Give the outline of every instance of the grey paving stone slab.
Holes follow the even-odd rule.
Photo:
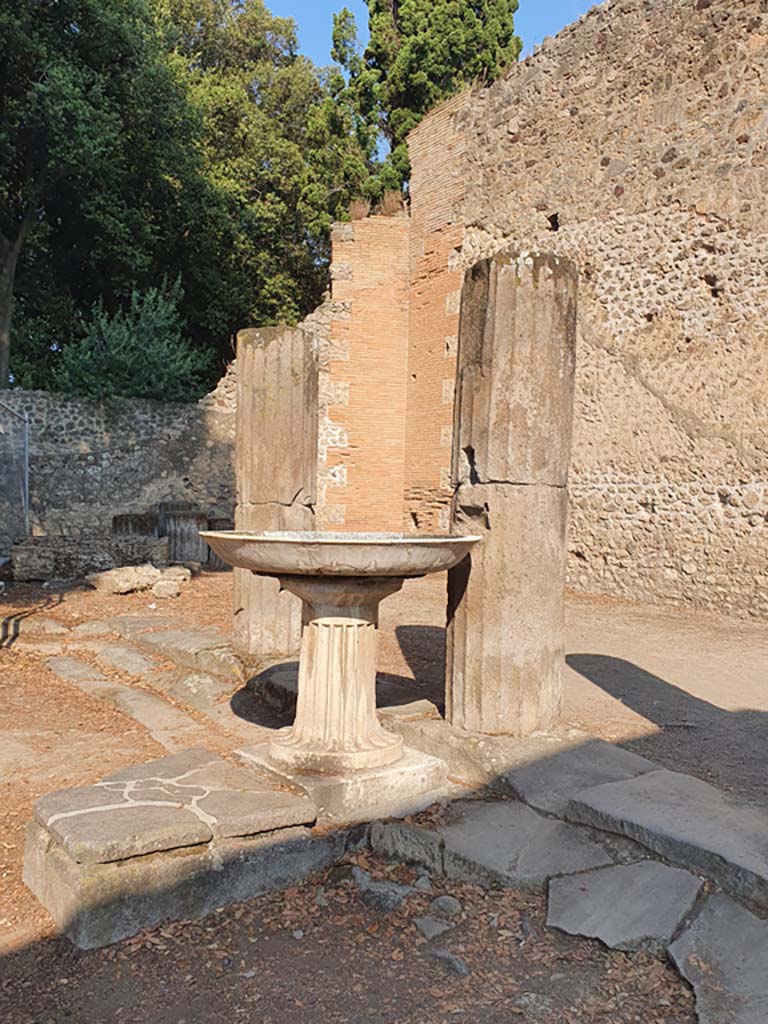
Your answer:
[[[166,920],[182,920],[209,914],[216,909],[301,882],[308,874],[325,868],[341,855],[343,847],[332,838],[316,836],[303,828],[293,828],[254,837],[216,840],[179,852],[158,852],[117,863],[79,864],[35,821],[28,826],[23,880],[51,914],[62,932],[80,948],[89,949],[111,944]]]
[[[136,636],[148,631],[163,629],[168,629],[179,624],[178,618],[157,614],[159,615],[129,615],[115,616],[106,620],[112,630],[127,639],[132,639]]]
[[[72,628],[72,635],[79,637],[89,637],[104,636],[115,631],[108,621],[104,620],[90,620],[78,624]]]
[[[62,680],[76,684],[86,682],[98,682],[109,683],[108,679],[97,669],[80,659],[69,656],[50,657],[46,662],[46,666]]]
[[[166,690],[170,696],[198,710],[207,710],[232,692],[232,683],[201,672],[185,675],[178,679]]]
[[[526,888],[540,888],[552,877],[604,866],[614,862],[603,847],[574,827],[541,816],[524,804],[511,801],[465,801],[453,805],[454,822],[436,829],[444,842],[444,869],[447,876],[481,884],[498,883]]]
[[[242,680],[245,674],[242,663],[232,650],[226,638],[210,630],[194,629],[178,629],[147,633],[140,633],[134,636],[135,642],[144,649],[160,655],[188,668],[231,679]]]
[[[758,918],[727,896],[717,894],[710,897],[695,920],[669,948],[669,953],[678,970],[694,988],[699,1024],[764,1024],[768,1019],[768,922]]]
[[[701,880],[681,868],[672,868],[654,861],[647,860],[628,865],[614,866],[550,880],[547,925],[572,934],[597,938],[611,948],[634,949],[643,945],[666,946],[683,918],[691,909],[702,884]]]
[[[80,863],[101,863],[195,845],[217,837],[239,837],[310,823],[317,817],[311,800],[274,787],[250,770],[233,766],[208,750],[195,749],[122,770],[92,786],[59,791],[41,798],[35,805],[35,818],[59,842],[70,857]]]
[[[629,779],[659,768],[654,763],[636,754],[601,740],[590,741],[553,752],[541,752],[531,763],[518,766],[503,774],[501,781],[520,799],[537,809],[560,815],[566,809],[569,799],[582,790],[606,783]]]
[[[62,642],[41,640],[15,640],[10,643],[9,649],[16,654],[29,653],[51,656],[61,655],[66,648]]]
[[[713,879],[729,892],[768,908],[768,812],[742,803],[702,781],[686,775],[665,770],[657,770],[626,781],[606,784],[582,791],[569,802],[567,818],[628,836],[671,861],[690,868]]]
[[[0,620],[0,641],[6,641],[15,637],[42,636],[67,636],[70,631],[69,627],[55,619],[44,616],[32,616],[21,614],[19,615],[8,615]]]
[[[99,644],[94,648],[93,652],[101,663],[111,668],[117,669],[131,676],[150,676],[157,668],[156,662],[135,648],[125,644]]]

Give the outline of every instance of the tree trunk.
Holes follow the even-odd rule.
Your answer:
[[[9,388],[10,333],[14,302],[14,282],[20,247],[20,239],[13,245],[0,235],[0,389]]]

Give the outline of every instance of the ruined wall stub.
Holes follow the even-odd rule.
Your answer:
[[[298,328],[274,327],[239,332],[237,344],[238,388],[236,439],[237,503],[234,528],[241,530],[314,530],[318,456],[318,351],[312,336]],[[234,573],[234,641],[241,650],[263,658],[291,655],[297,652],[301,633],[301,603],[292,595],[280,592],[276,581],[236,569]]]
[[[571,450],[575,371],[577,270],[572,262],[549,255],[522,255],[506,252],[475,264],[466,274],[462,295],[452,469],[454,491],[451,531],[458,534],[481,533],[484,540],[467,560],[449,573],[449,617],[446,689],[448,721],[468,731],[522,736],[553,725],[559,714],[564,653],[563,622],[566,557],[567,481]]]

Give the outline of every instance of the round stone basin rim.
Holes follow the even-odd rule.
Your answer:
[[[303,531],[201,531],[201,536],[226,563],[264,575],[378,576],[409,577],[447,570],[456,565],[482,537],[476,536],[425,535],[398,533]]]

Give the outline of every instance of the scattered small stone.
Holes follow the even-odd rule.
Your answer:
[[[150,589],[160,579],[161,573],[155,566],[148,564],[136,566],[126,566],[88,575],[85,579],[87,583],[100,592],[112,594],[126,594]]]
[[[461,977],[466,977],[470,975],[471,971],[467,964],[458,957],[446,950],[442,949],[431,949],[430,955],[441,962],[449,969]]]
[[[304,931],[301,929],[296,929],[292,931],[292,935],[294,939],[299,940],[303,939],[304,935]]]
[[[162,578],[156,582],[152,588],[152,592],[155,597],[161,599],[171,599],[178,598],[181,593],[181,589],[178,580],[170,578]]]
[[[429,941],[451,929],[452,925],[445,921],[430,915],[415,918],[414,923],[419,932]]]
[[[424,874],[419,876],[414,883],[414,888],[423,892],[432,892],[433,888],[431,881],[428,875]]]
[[[385,913],[396,910],[407,897],[416,891],[412,887],[390,882],[383,882],[373,881],[369,873],[356,866],[352,870],[352,877],[360,892],[362,901],[368,906]]]
[[[323,909],[329,907],[329,901],[325,894],[324,890],[320,888],[317,893],[315,899],[317,906]]]
[[[192,571],[186,565],[173,565],[162,570],[161,575],[161,579],[166,580],[175,580],[180,584],[185,583],[190,581],[192,577]]]
[[[430,906],[434,912],[442,917],[457,917],[461,912],[461,905],[455,896],[440,896],[431,901]]]

